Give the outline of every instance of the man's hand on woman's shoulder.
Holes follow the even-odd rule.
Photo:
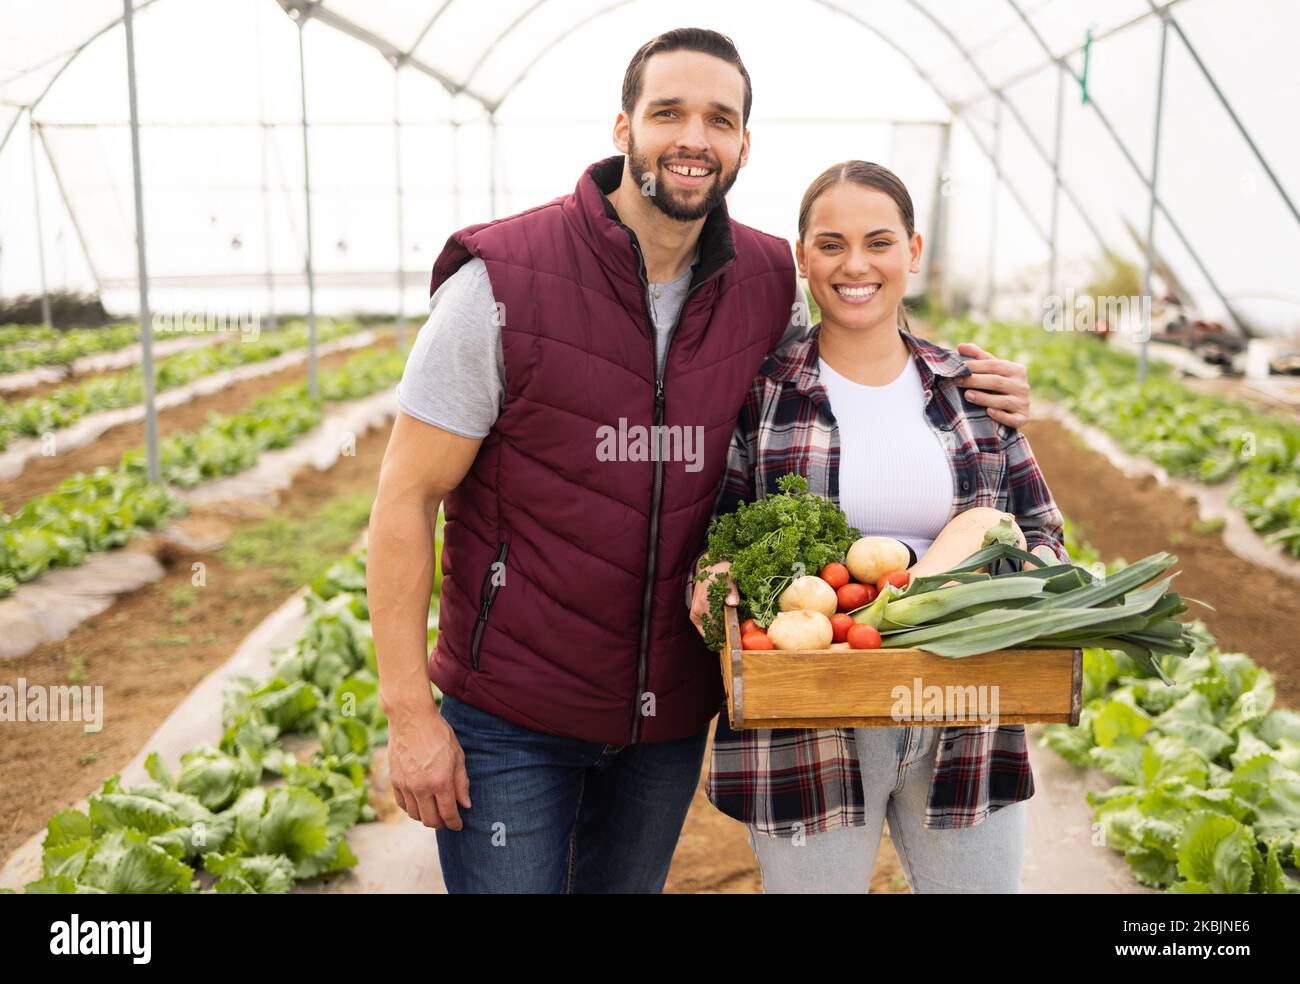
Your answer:
[[[966,399],[972,403],[986,407],[990,417],[999,423],[1018,429],[1029,421],[1030,393],[1026,367],[1021,363],[997,358],[974,343],[964,342],[958,345],[957,352],[968,358],[967,365],[971,371],[970,375],[958,379],[958,384],[967,388]]]

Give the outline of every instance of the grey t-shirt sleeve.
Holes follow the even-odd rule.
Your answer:
[[[416,419],[466,437],[485,438],[498,417],[504,401],[505,375],[499,320],[486,267],[482,259],[472,258],[443,283],[430,299],[430,315],[415,340],[396,391],[399,409]]]

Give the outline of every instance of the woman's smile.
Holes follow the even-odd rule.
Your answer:
[[[833,291],[846,303],[860,305],[868,303],[880,293],[881,282],[856,282],[854,283],[840,283],[832,284]]]

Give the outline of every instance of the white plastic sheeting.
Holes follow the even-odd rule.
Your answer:
[[[137,3],[136,34],[148,240],[152,288],[244,307],[303,309],[304,228],[297,36],[303,20],[310,133],[315,263],[323,310],[395,308],[400,265],[408,310],[424,304],[429,267],[449,230],[535,204],[570,190],[583,166],[608,152],[624,66],[638,45],[666,28],[699,24],[733,36],[755,82],[752,161],[729,198],[736,217],[790,238],[801,191],[822,167],[850,156],[877,160],[896,169],[913,191],[922,233],[929,229],[937,187],[945,197],[949,274],[978,301],[991,274],[1001,297],[1032,306],[1047,290],[1053,154],[1060,120],[1063,193],[1056,238],[1063,282],[1084,283],[1103,244],[1141,265],[1147,218],[1162,11],[1170,17],[1154,241],[1160,255],[1210,316],[1226,317],[1229,307],[1257,327],[1290,332],[1300,320],[1294,257],[1300,254],[1300,134],[1289,121],[1300,93],[1300,72],[1291,49],[1300,29],[1300,8],[1283,0],[1092,0],[694,0],[155,0]],[[0,295],[37,287],[27,112],[32,103],[50,286],[99,287],[124,310],[134,304],[130,169],[120,2],[0,0],[0,137],[14,129],[0,156]],[[1087,104],[1078,80],[1089,31]],[[952,122],[949,160],[940,162],[943,125]],[[1000,182],[988,158],[998,143]],[[398,237],[398,160],[403,234]]]

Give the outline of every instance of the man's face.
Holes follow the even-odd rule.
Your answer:
[[[615,144],[627,155],[629,172],[649,200],[666,215],[680,221],[694,221],[704,217],[723,200],[748,158],[749,138],[743,123],[744,81],[738,69],[717,57],[699,52],[678,51],[653,55],[644,67],[642,92],[630,118],[621,112],[615,127]]]

